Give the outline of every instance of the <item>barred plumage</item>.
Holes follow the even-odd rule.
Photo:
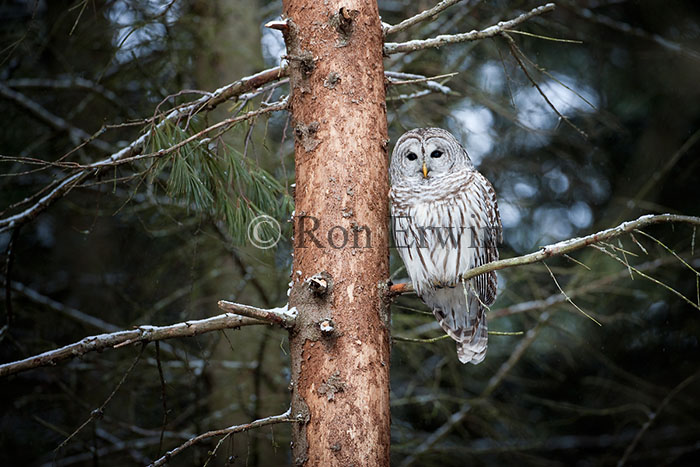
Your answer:
[[[487,329],[485,309],[495,301],[498,278],[495,272],[480,275],[468,281],[461,281],[461,274],[475,267],[498,259],[497,243],[501,241],[502,230],[494,189],[485,177],[476,171],[466,151],[449,132],[436,128],[422,128],[407,132],[399,138],[393,151],[390,171],[392,186],[390,194],[393,230],[395,242],[417,294],[429,306],[444,331],[457,342],[457,351],[460,362],[480,363],[484,359],[487,346]]]

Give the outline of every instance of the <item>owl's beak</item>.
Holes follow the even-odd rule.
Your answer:
[[[425,162],[423,162],[422,171],[424,178],[427,178],[428,170],[427,166]]]

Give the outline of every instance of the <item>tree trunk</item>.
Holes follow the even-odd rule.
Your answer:
[[[383,301],[388,271],[387,193],[387,130],[382,48],[383,38],[376,0],[284,0],[284,11],[288,20],[285,32],[292,92],[290,101],[295,137],[296,183],[295,197],[293,281],[289,304],[298,310],[297,324],[290,336],[292,376],[292,411],[306,420],[293,426],[293,457],[297,465],[389,465],[390,426],[389,381],[390,346],[388,308]]]

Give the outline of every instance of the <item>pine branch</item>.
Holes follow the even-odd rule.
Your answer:
[[[551,257],[563,255],[590,245],[597,244],[647,226],[660,223],[687,223],[695,226],[700,225],[700,217],[669,214],[656,215],[650,214],[642,216],[635,220],[625,222],[615,227],[582,237],[577,237],[546,246],[535,252],[525,255],[492,262],[472,269],[462,274],[460,280],[468,280],[482,274],[502,269],[534,263],[538,262]],[[390,286],[390,293],[396,295],[413,291],[412,285],[408,283],[401,283]]]
[[[188,321],[166,326],[158,326],[142,325],[135,329],[97,335],[87,337],[75,343],[21,360],[0,365],[0,378],[38,367],[54,365],[62,361],[82,356],[90,352],[120,347],[139,342],[144,343],[166,339],[182,337],[190,337],[213,331],[236,328],[243,326],[267,324],[257,319],[239,316],[232,313],[227,313],[200,320]],[[238,305],[246,310],[254,308]]]
[[[291,408],[284,413],[276,416],[272,416],[256,420],[247,424],[231,426],[227,428],[206,432],[190,439],[174,449],[169,451],[164,455],[148,466],[150,467],[156,467],[164,465],[172,458],[191,446],[209,438],[227,435],[237,433],[264,426],[282,423],[292,423],[298,421],[291,416]]]
[[[275,103],[247,113],[220,121],[186,138],[171,146],[154,152],[137,154],[128,157],[111,158],[91,164],[75,166],[85,170],[102,169],[106,167],[113,167],[145,159],[159,158],[172,153],[191,143],[199,142],[205,135],[215,130],[229,127],[241,121],[251,119],[265,113],[287,109],[287,99]]]
[[[451,35],[441,35],[434,38],[422,40],[415,40],[399,43],[385,43],[384,48],[384,54],[389,55],[439,47],[452,44],[483,39],[497,36],[536,16],[552,11],[555,7],[555,3],[548,3],[510,20],[501,22],[480,31],[473,31],[466,33]]]
[[[172,110],[164,116],[162,120],[124,148],[112,154],[107,158],[94,164],[82,167],[75,173],[66,177],[32,205],[21,212],[0,220],[0,233],[7,231],[15,227],[29,222],[59,199],[66,195],[79,183],[97,173],[98,169],[113,166],[127,159],[132,159],[141,154],[150,138],[157,130],[182,118],[186,117],[190,118],[199,112],[212,110],[225,101],[257,88],[271,81],[286,76],[286,67],[275,67],[227,85],[215,91],[209,96],[205,96],[187,105]]]

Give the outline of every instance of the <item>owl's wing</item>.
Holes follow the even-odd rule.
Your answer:
[[[495,272],[480,275],[464,283],[460,280],[463,273],[473,268],[498,259],[497,245],[502,239],[502,229],[494,190],[490,183],[478,172],[472,172],[470,176],[460,188],[460,192],[446,207],[445,211],[438,217],[458,234],[457,242],[452,244],[452,248],[436,248],[432,250],[433,260],[436,264],[444,264],[443,273],[452,287],[439,288],[423,295],[424,302],[433,308],[434,315],[445,332],[457,341],[457,351],[459,359],[462,363],[479,363],[484,359],[488,342],[486,312],[485,307],[490,305],[495,301],[497,286],[497,277]]]
[[[502,226],[497,205],[496,195],[492,185],[485,177],[478,172],[474,172],[474,176],[466,187],[466,199],[471,220],[468,224],[469,235],[460,240],[462,244],[469,242],[469,246],[472,251],[470,255],[462,255],[460,259],[460,275],[471,269],[493,261],[498,260],[499,255],[497,246],[502,240]],[[478,294],[481,301],[486,305],[490,305],[495,301],[497,288],[497,273],[493,271],[473,278],[473,286]]]

